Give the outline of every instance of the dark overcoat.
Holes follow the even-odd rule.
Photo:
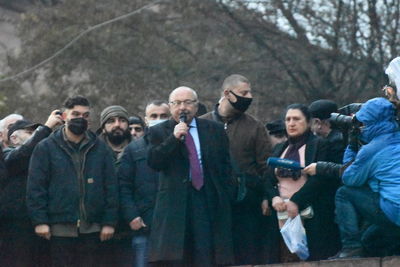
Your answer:
[[[316,175],[317,176],[308,176],[307,181],[300,190],[293,195],[290,200],[297,204],[300,211],[311,205],[314,211],[313,218],[304,220],[304,225],[306,232],[310,256],[308,260],[318,260],[325,259],[333,255],[339,250],[340,244],[339,233],[338,228],[334,221],[334,201],[335,193],[339,185],[338,179],[331,177],[324,177]],[[311,134],[310,134],[306,142],[305,161],[306,166],[314,162],[321,161],[326,161],[328,157],[329,146],[327,142]],[[275,175],[273,167],[267,171],[266,184],[266,190],[270,203],[272,203],[272,198],[280,195],[277,187],[278,181]],[[279,236],[279,231],[276,213],[273,209],[272,215],[276,225],[274,233],[271,233],[270,246],[276,246]],[[273,153],[272,157],[279,157],[288,146],[288,141],[276,146]]]
[[[184,253],[184,244],[187,221],[187,205],[188,193],[191,186],[189,178],[189,164],[188,153],[184,143],[174,137],[173,132],[176,122],[171,120],[149,128],[149,137],[151,145],[148,156],[149,165],[160,172],[159,189],[157,195],[151,234],[150,239],[150,261],[178,261],[183,259]],[[231,198],[229,193],[231,182],[229,152],[229,145],[227,137],[221,124],[211,121],[196,118],[201,151],[201,158],[205,183],[204,187],[211,220],[215,261],[218,264],[229,264],[233,262],[233,256],[231,226]]]

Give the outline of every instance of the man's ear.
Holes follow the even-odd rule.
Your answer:
[[[327,126],[331,126],[331,124],[329,120],[330,119],[324,119],[326,120],[322,120],[321,123]]]
[[[230,95],[229,89],[225,89],[223,92],[223,96],[226,98],[229,98],[229,93]]]

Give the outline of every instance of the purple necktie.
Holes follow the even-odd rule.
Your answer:
[[[189,131],[185,139],[185,143],[188,151],[190,166],[190,172],[191,176],[192,184],[195,189],[200,190],[202,187],[204,183],[203,175],[198,157],[197,151],[195,145],[192,135],[191,135]]]

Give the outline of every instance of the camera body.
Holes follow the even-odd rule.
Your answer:
[[[362,123],[357,120],[356,116],[353,115],[362,108],[362,103],[353,103],[343,107],[338,110],[338,113],[331,113],[331,115],[329,119],[331,123],[335,126],[340,129],[346,130],[346,131],[352,128],[358,128],[362,126]]]
[[[363,103],[353,103],[338,109],[339,113],[332,113],[329,119],[332,124],[336,127],[341,130],[345,141],[345,145],[349,144],[353,150],[357,151],[363,145],[360,139],[361,129],[363,125],[360,121],[359,122],[354,114],[361,109]]]
[[[351,116],[343,115],[339,113],[331,113],[330,122],[337,126],[338,128],[343,129],[358,128],[362,126],[362,123],[357,120],[356,116]]]

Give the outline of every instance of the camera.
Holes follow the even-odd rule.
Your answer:
[[[330,122],[332,123],[339,128],[342,129],[358,128],[362,126],[362,123],[357,120],[356,116],[351,116],[343,115],[339,113],[331,113]]]
[[[361,109],[363,103],[353,103],[342,107],[342,108],[338,109],[338,113],[332,113],[329,119],[333,126],[334,126],[341,130],[343,135],[343,140],[345,140],[345,145],[349,144],[356,152],[362,145],[360,138],[362,123],[358,120],[354,114]]]
[[[362,103],[354,103],[344,106],[337,111],[340,113],[331,113],[331,115],[329,119],[332,124],[338,128],[345,130],[347,130],[353,128],[358,128],[363,125],[361,124],[353,114],[354,114],[361,109],[362,105]]]
[[[349,116],[354,114],[360,110],[363,104],[361,103],[352,103],[347,105],[346,105],[338,109],[338,113]]]

